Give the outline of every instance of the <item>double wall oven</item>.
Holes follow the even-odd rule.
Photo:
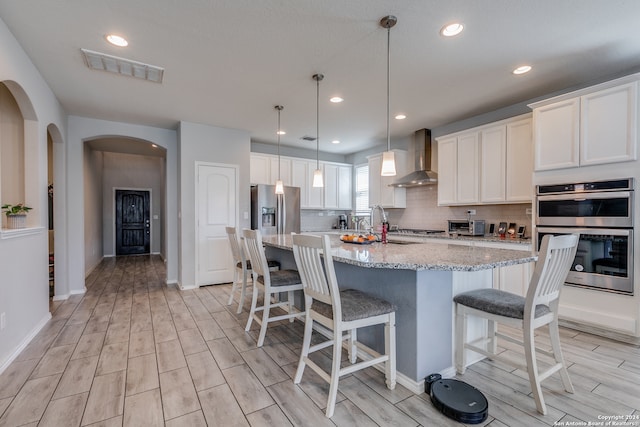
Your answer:
[[[567,284],[595,289],[632,295],[634,290],[633,275],[633,228],[634,182],[633,178],[618,180],[537,186],[536,211],[537,250],[545,234],[568,234],[578,232],[580,236],[576,257],[566,280]]]

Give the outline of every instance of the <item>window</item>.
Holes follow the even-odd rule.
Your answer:
[[[368,164],[366,164],[355,167],[355,208],[356,214],[368,214],[370,210],[369,207],[369,168]]]

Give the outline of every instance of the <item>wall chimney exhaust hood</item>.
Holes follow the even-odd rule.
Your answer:
[[[432,158],[432,146],[431,130],[427,129],[422,129],[415,132],[413,144],[414,146],[414,153],[415,171],[399,179],[390,185],[394,187],[415,187],[425,185],[437,184],[437,174],[430,170]]]

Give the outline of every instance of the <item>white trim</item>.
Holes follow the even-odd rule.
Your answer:
[[[0,232],[0,238],[1,240],[26,236],[32,235],[36,235],[42,233],[45,229],[45,227],[40,226],[36,227],[30,227],[18,229],[9,229],[3,228]]]
[[[53,301],[60,301],[67,300],[70,296],[70,294],[66,294],[62,295],[54,295],[52,298]]]
[[[47,312],[47,313],[38,323],[24,338],[20,343],[14,350],[5,360],[0,363],[0,374],[2,374],[7,368],[17,357],[26,347],[41,330],[52,317],[51,313]]]
[[[74,290],[70,292],[70,295],[78,295],[85,294],[87,289],[84,285],[82,290]]]

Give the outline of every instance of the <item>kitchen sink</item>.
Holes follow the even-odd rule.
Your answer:
[[[387,243],[390,244],[406,245],[417,244],[421,243],[422,242],[415,241],[401,240],[391,239],[387,239]]]

